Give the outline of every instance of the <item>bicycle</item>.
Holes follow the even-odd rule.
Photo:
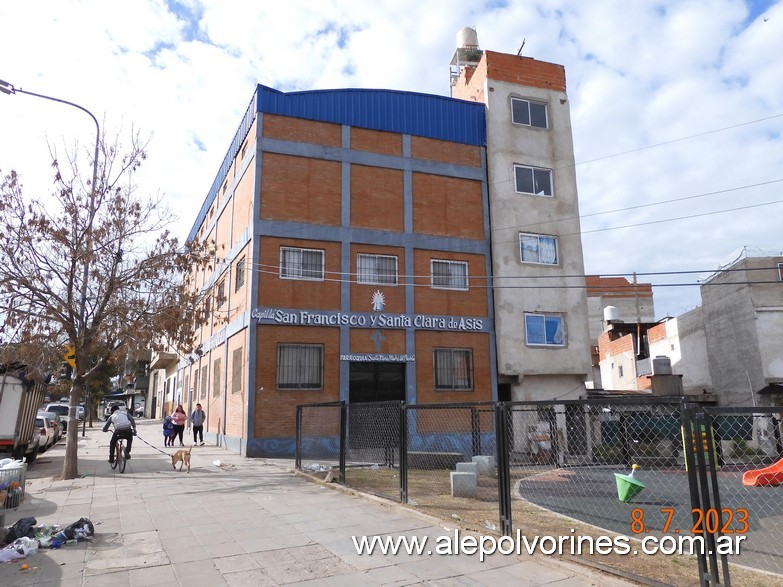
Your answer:
[[[112,469],[119,468],[120,473],[124,473],[126,468],[125,447],[125,438],[120,437],[117,440],[115,458],[113,462],[110,465]]]

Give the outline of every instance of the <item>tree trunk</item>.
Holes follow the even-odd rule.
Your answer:
[[[63,480],[75,479],[78,475],[78,434],[79,430],[78,411],[78,404],[84,388],[84,381],[83,377],[77,375],[73,382],[70,392],[66,447],[62,475]]]

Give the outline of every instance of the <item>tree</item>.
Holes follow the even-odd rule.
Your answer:
[[[133,178],[145,159],[147,145],[133,132],[129,148],[124,151],[117,138],[110,142],[102,135],[96,185],[81,175],[78,147],[68,151],[67,164],[62,166],[52,150],[55,192],[48,198],[26,198],[16,172],[0,177],[0,255],[5,261],[0,266],[0,319],[4,337],[12,337],[17,350],[26,348],[31,355],[42,356],[42,349],[49,349],[49,364],[58,364],[66,344],[73,345],[76,365],[71,379],[69,424],[63,476],[64,480],[78,476],[76,409],[86,386],[120,350],[154,347],[156,342],[170,344],[185,354],[193,349],[193,311],[198,305],[197,295],[183,282],[184,270],[206,265],[213,253],[203,244],[188,243],[183,247],[167,230],[173,219],[159,198],[139,197]]]

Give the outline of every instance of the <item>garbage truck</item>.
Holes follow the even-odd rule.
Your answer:
[[[20,460],[25,458],[28,463],[33,463],[38,455],[39,441],[38,437],[39,431],[35,425],[37,411],[45,396],[47,385],[30,379],[22,365],[0,365],[0,457],[5,456]]]

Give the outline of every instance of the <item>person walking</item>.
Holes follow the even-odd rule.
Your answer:
[[[194,444],[204,445],[203,436],[203,427],[205,419],[205,414],[200,403],[197,403],[195,409],[191,414],[189,419],[193,426],[193,432]]]
[[[174,436],[179,439],[180,446],[184,446],[183,438],[183,434],[187,420],[187,416],[182,405],[180,403],[172,414],[172,420],[174,424]]]
[[[174,424],[171,416],[166,414],[163,425],[164,446],[173,446],[174,436]]]

